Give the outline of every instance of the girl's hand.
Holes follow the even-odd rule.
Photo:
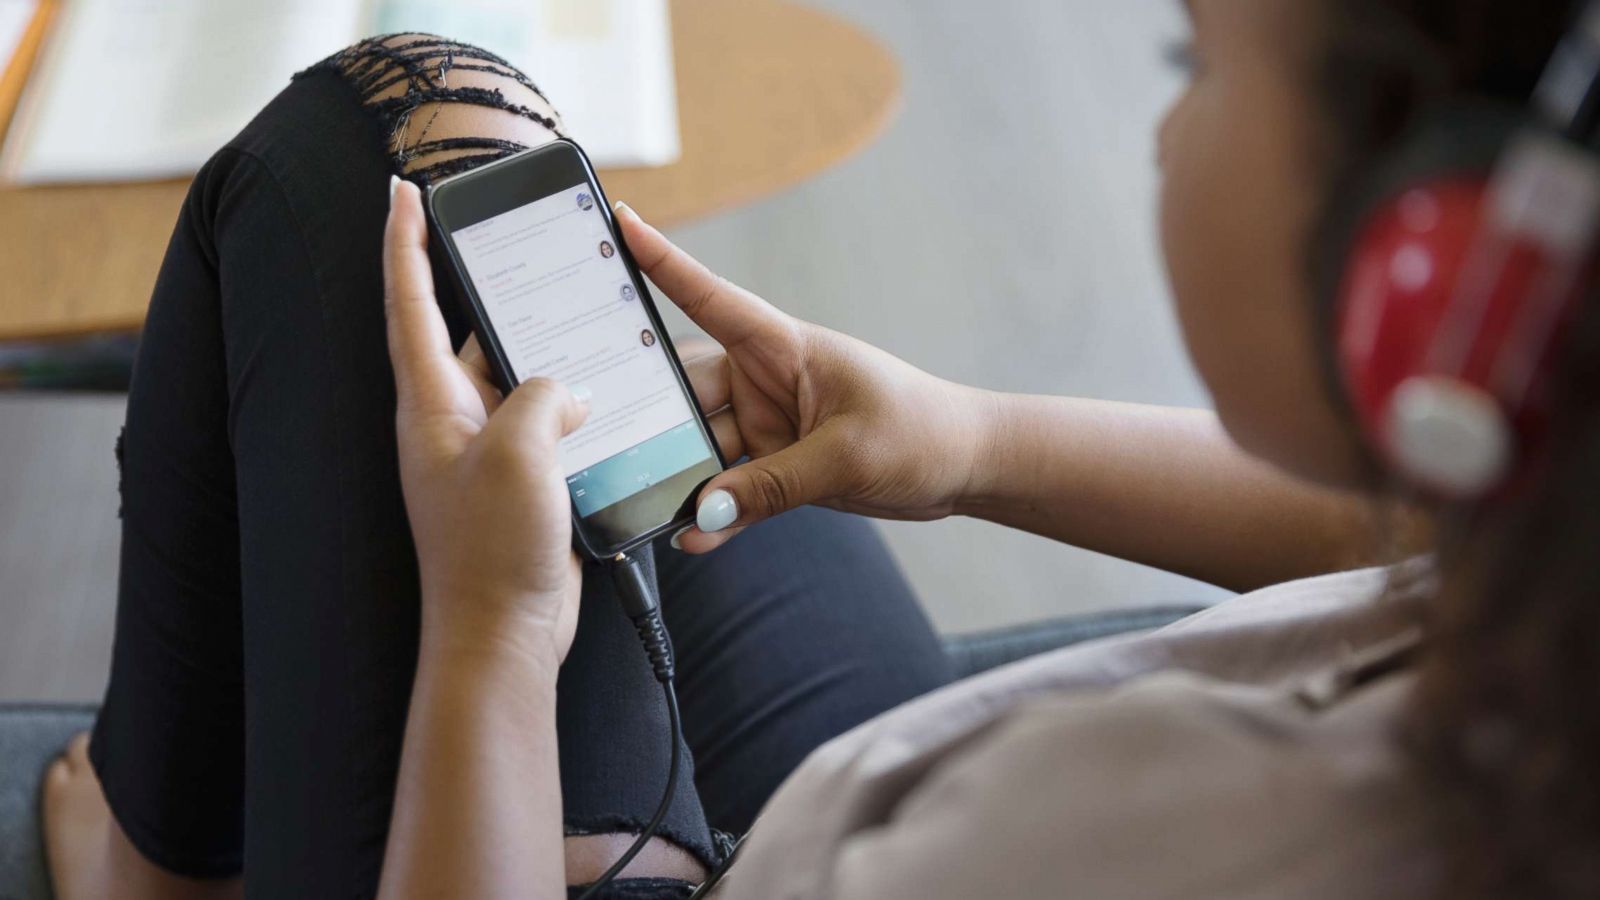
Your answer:
[[[743,527],[800,505],[817,504],[884,518],[929,520],[946,516],[972,483],[980,456],[990,443],[991,394],[938,379],[870,345],[787,315],[755,295],[714,275],[620,203],[616,219],[632,253],[646,275],[697,324],[722,345],[723,351],[685,361],[685,367],[726,457],[750,456],[752,460],[713,479],[701,492],[696,526],[675,539],[682,549],[699,554],[718,546]]]
[[[588,404],[554,381],[539,378],[525,382],[503,400],[487,376],[487,367],[475,339],[469,340],[459,360],[454,354],[434,293],[424,216],[417,187],[403,181],[394,186],[384,248],[385,296],[389,346],[397,387],[397,427],[402,485],[418,558],[422,587],[424,644],[507,640],[520,643],[560,663],[573,640],[580,583],[579,566],[571,547],[569,497],[559,458],[558,442],[584,421]]]

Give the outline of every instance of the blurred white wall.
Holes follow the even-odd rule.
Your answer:
[[[677,239],[722,273],[799,315],[866,339],[942,376],[995,389],[1198,406],[1209,402],[1188,364],[1171,311],[1156,238],[1155,124],[1182,84],[1164,51],[1188,29],[1179,5],[1169,0],[994,0],[822,0],[818,4],[860,23],[892,48],[904,69],[905,108],[883,139],[847,164],[779,197],[677,232]],[[1064,612],[1134,604],[1216,599],[1222,593],[1194,582],[979,522],[958,519],[928,524],[885,524],[892,546],[940,625],[954,629],[976,628]]]

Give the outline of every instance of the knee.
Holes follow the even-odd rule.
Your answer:
[[[396,168],[424,184],[554,139],[563,132],[559,112],[527,76],[496,55],[476,47],[425,34],[402,34],[368,38],[329,59],[378,117],[387,134],[390,153]]]

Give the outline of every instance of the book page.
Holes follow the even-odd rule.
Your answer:
[[[19,182],[119,180],[191,175],[287,84],[292,74],[356,39],[363,16],[362,0],[72,0],[60,15],[48,47],[24,95],[0,161],[0,176]]]
[[[671,34],[666,0],[376,0],[372,30],[375,34],[417,30],[480,46],[500,56],[529,75],[559,110],[569,133],[599,167],[662,165],[676,161],[680,152]]]

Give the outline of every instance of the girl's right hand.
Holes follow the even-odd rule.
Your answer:
[[[713,274],[621,203],[616,216],[622,234],[643,272],[699,326],[723,346],[721,352],[684,361],[688,374],[727,459],[749,455],[750,461],[711,479],[699,496],[697,524],[675,538],[679,547],[694,554],[721,545],[741,528],[800,505],[816,504],[883,518],[928,520],[945,516],[972,486],[991,438],[993,395],[939,379],[861,341],[787,315],[759,297]]]

